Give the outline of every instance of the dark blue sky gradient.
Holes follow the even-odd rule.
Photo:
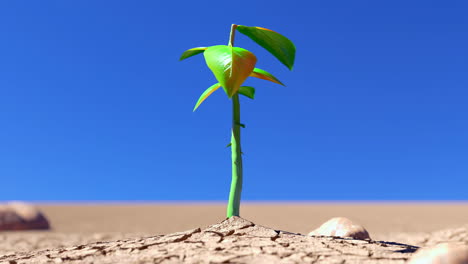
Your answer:
[[[243,139],[245,184],[243,194],[244,200],[468,200],[468,1],[239,1],[5,1],[0,3],[0,200],[18,199],[47,201],[78,200],[227,200],[230,182],[230,150],[225,147],[230,138],[231,106],[227,96],[220,90],[207,99],[194,114],[192,109],[199,95],[216,81],[200,55],[179,63],[178,58],[183,51],[193,47],[227,44],[231,23],[270,28],[288,36],[298,46],[295,68],[290,72],[265,51],[245,36],[237,34],[236,45],[250,50],[258,56],[257,66],[272,73],[288,86],[284,87],[262,80],[248,80],[247,84],[257,88],[255,101],[242,98]]]

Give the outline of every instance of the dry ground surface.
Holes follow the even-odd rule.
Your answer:
[[[250,221],[239,219],[232,223],[224,222],[224,204],[179,204],[47,205],[39,206],[52,223],[53,231],[29,232],[0,232],[0,263],[57,263],[61,262],[92,263],[301,263],[404,263],[419,246],[426,246],[448,241],[468,242],[468,204],[458,203],[393,204],[389,203],[347,204],[299,204],[283,203],[273,204],[247,203],[242,206],[242,216]],[[307,237],[299,234],[306,234],[327,220],[336,216],[347,217],[366,227],[373,240],[367,241],[326,237]],[[189,229],[185,232],[172,233]]]

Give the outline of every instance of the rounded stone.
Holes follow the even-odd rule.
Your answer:
[[[309,236],[329,236],[346,237],[350,237],[356,239],[370,239],[369,233],[364,227],[360,225],[355,223],[349,219],[344,217],[334,217],[323,224],[318,228],[309,233]]]
[[[435,264],[468,264],[468,245],[464,244],[456,243],[443,243],[431,247],[419,249],[408,262],[410,264],[424,264],[428,263]]]
[[[43,214],[34,206],[30,204],[21,202],[8,202],[10,203],[0,204],[0,231],[32,230],[43,229],[50,229],[50,225],[49,222]]]

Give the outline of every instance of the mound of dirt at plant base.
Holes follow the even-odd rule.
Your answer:
[[[367,240],[358,240],[334,237],[311,237],[272,229],[257,225],[240,217],[233,217],[214,225],[209,226],[203,229],[199,228],[183,232],[143,238],[91,243],[85,245],[29,252],[0,256],[0,263],[18,264],[23,263],[166,263],[346,263],[403,263],[412,256],[417,247],[398,243]]]

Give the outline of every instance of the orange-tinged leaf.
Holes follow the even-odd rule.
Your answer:
[[[285,86],[284,84],[271,74],[266,71],[263,70],[258,68],[254,68],[253,72],[251,73],[250,77],[254,77],[269,81]]]
[[[211,86],[203,92],[203,93],[199,98],[193,110],[194,111],[198,108],[203,101],[215,91],[221,87],[222,86],[218,83],[215,84]]]
[[[179,60],[181,61],[185,59],[193,56],[204,52],[207,48],[208,47],[198,47],[194,48],[184,51]]]
[[[242,84],[251,74],[255,66],[257,59],[254,54],[247,50],[237,47],[222,45],[209,47],[204,53],[205,61],[229,97],[232,97],[239,89]]]

